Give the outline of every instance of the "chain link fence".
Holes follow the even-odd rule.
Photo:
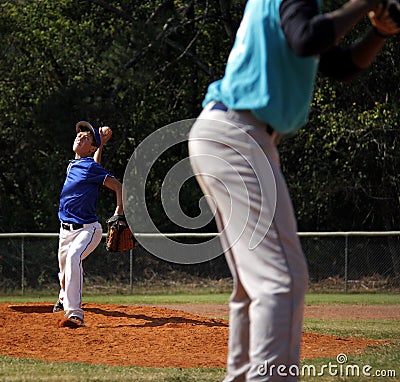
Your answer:
[[[317,292],[400,292],[400,232],[349,232],[315,233],[299,233],[308,264],[310,277],[310,291]],[[104,237],[102,242],[94,252],[83,262],[86,293],[134,293],[139,289],[168,293],[176,289],[195,290],[200,287],[215,291],[231,292],[231,276],[223,255],[203,263],[187,265],[176,264],[157,258],[139,246],[129,252],[112,254],[106,251]],[[58,288],[58,263],[57,259],[58,241],[58,234],[45,234],[0,234],[0,292],[22,294],[33,291],[51,291],[56,295]],[[195,235],[189,235],[187,241],[193,243]]]

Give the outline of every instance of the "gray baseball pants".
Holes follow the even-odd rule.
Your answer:
[[[265,124],[257,120],[249,111],[212,110],[214,103],[210,103],[205,108],[191,129],[189,140],[189,149],[191,164],[197,179],[213,210],[220,235],[225,256],[233,278],[234,286],[229,305],[230,322],[226,382],[253,381],[297,381],[305,294],[308,281],[307,266],[297,234],[297,225],[286,183],[280,169],[279,156],[274,136],[267,133]]]

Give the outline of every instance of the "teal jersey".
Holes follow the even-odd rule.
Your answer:
[[[318,65],[319,56],[305,57],[296,56],[289,47],[280,24],[279,8],[282,0],[249,0],[246,6],[243,18],[237,33],[234,45],[230,53],[223,78],[211,84],[202,105],[204,106],[211,101],[221,101],[229,108],[237,110],[250,110],[260,120],[269,124],[278,132],[284,135],[292,134],[305,125],[308,120],[309,109],[313,94],[314,83]]]

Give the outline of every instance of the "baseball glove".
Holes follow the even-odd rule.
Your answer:
[[[388,37],[392,35],[396,34],[400,32],[400,4],[398,0],[383,0],[379,5],[377,9],[373,11],[369,12],[368,17],[369,16],[371,23],[375,29],[375,31],[379,36],[384,37]]]
[[[130,250],[135,246],[136,242],[134,236],[127,223],[126,219],[124,215],[115,215],[107,220],[107,227],[106,248],[108,252],[122,252]]]

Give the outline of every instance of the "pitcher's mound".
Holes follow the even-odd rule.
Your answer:
[[[85,326],[72,329],[67,327],[58,327],[57,323],[63,316],[63,312],[52,313],[52,303],[25,303],[12,305],[0,303],[0,354],[19,358],[24,357],[59,362],[81,362],[119,366],[170,367],[225,367],[226,362],[228,335],[228,321],[221,319],[213,319],[173,309],[158,307],[84,304]],[[345,338],[309,333],[304,333],[302,343],[302,358],[335,357],[340,353],[355,354],[363,352],[367,346],[382,344],[387,341],[382,341],[353,338]]]

